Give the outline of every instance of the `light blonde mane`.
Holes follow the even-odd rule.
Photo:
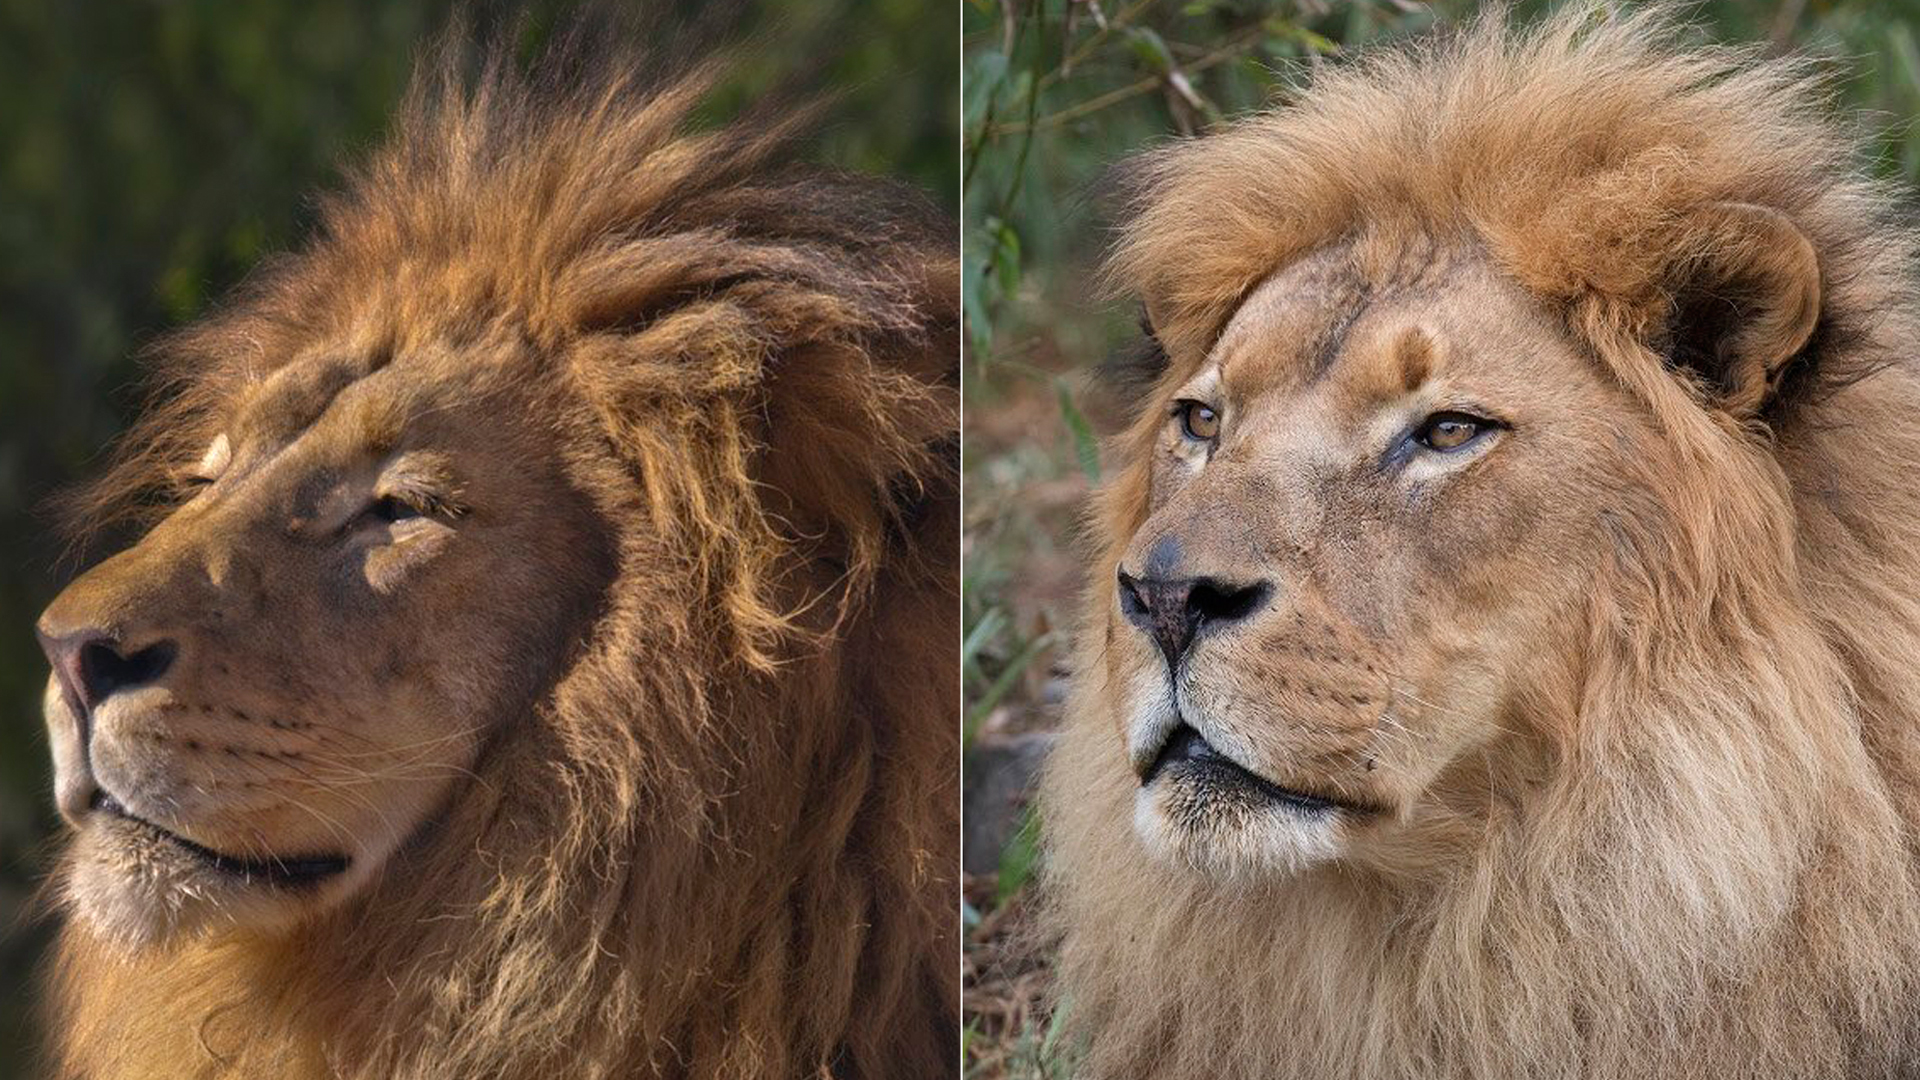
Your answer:
[[[1869,180],[1806,65],[1735,50],[1690,48],[1665,15],[1570,12],[1523,31],[1494,15],[1451,35],[1375,52],[1321,74],[1295,103],[1148,154],[1137,165],[1111,270],[1118,286],[1144,298],[1153,330],[1172,355],[1201,355],[1254,284],[1313,249],[1359,231],[1471,244],[1532,293],[1652,414],[1689,468],[1632,478],[1643,496],[1616,509],[1617,562],[1597,569],[1588,606],[1569,613],[1524,702],[1540,744],[1487,757],[1489,775],[1514,777],[1471,851],[1409,880],[1341,869],[1228,891],[1148,862],[1129,829],[1132,775],[1119,765],[1099,659],[1113,565],[1146,513],[1151,416],[1119,438],[1120,473],[1097,499],[1098,583],[1088,599],[1068,732],[1047,776],[1051,891],[1064,944],[1062,995],[1089,1047],[1083,1075],[1097,1077],[1893,1076],[1920,1068],[1920,879],[1914,874],[1920,794],[1920,433],[1914,242],[1890,191]],[[1672,375],[1646,343],[1675,302],[1666,286],[1676,265],[1702,255],[1691,213],[1719,200],[1782,212],[1810,237],[1823,269],[1824,304],[1814,338],[1761,418],[1745,425],[1702,406],[1698,387]]]

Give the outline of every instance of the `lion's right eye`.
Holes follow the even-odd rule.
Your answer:
[[[1213,408],[1201,402],[1190,400],[1183,400],[1176,403],[1176,413],[1183,435],[1191,441],[1211,442],[1218,437],[1220,426],[1219,416]]]

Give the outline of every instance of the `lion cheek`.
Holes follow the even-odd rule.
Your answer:
[[[370,548],[363,555],[360,575],[374,593],[381,596],[391,596],[420,567],[446,549],[452,538],[452,530],[440,525],[423,524],[415,532],[392,543]]]

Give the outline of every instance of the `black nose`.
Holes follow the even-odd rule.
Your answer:
[[[131,650],[110,635],[83,632],[55,637],[41,635],[41,644],[64,690],[84,709],[90,709],[113,693],[152,683],[166,673],[177,653],[176,644],[165,640]]]
[[[1168,579],[1136,578],[1121,569],[1118,574],[1119,604],[1127,619],[1153,636],[1171,665],[1176,665],[1204,626],[1225,624],[1249,617],[1265,605],[1273,591],[1269,584],[1234,585],[1211,577]]]

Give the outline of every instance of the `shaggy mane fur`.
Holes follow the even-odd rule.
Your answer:
[[[957,268],[951,227],[918,196],[877,181],[781,163],[801,120],[758,117],[721,130],[688,130],[719,69],[564,45],[527,75],[498,54],[471,78],[455,50],[423,69],[390,142],[322,206],[320,232],[304,251],[264,268],[224,311],[164,347],[161,400],[128,439],[118,465],[76,504],[93,526],[166,508],[173,476],[202,452],[234,390],[319,344],[395,357],[417,348],[509,343],[530,357],[568,443],[566,470],[608,524],[619,566],[598,622],[534,713],[496,739],[444,818],[366,893],[279,940],[227,934],[128,959],[69,925],[54,969],[59,1064],[70,1076],[409,1077],[929,1077],[950,1071],[957,1040],[956,840]]]
[[[1252,287],[1295,259],[1355,233],[1471,245],[1529,290],[1605,370],[1641,399],[1690,468],[1654,481],[1651,516],[1620,506],[1617,564],[1593,568],[1590,607],[1569,614],[1574,633],[1542,647],[1540,689],[1527,706],[1539,756],[1487,762],[1510,796],[1486,807],[1485,833],[1462,860],[1402,879],[1346,868],[1227,890],[1149,862],[1128,826],[1133,779],[1118,758],[1099,657],[1116,562],[1148,511],[1147,460],[1157,414],[1119,438],[1121,468],[1096,505],[1098,545],[1067,733],[1047,777],[1053,910],[1064,935],[1063,1000],[1089,1047],[1083,1077],[1820,1077],[1913,1075],[1920,1067],[1920,878],[1920,485],[1920,378],[1913,239],[1889,191],[1871,182],[1804,63],[1689,45],[1663,14],[1614,16],[1579,10],[1521,31],[1495,15],[1451,35],[1372,53],[1322,74],[1295,102],[1139,160],[1111,269],[1116,286],[1143,297],[1167,379],[1186,378]],[[1811,239],[1825,278],[1818,328],[1768,409],[1746,423],[1706,406],[1702,385],[1671,368],[1653,343],[1675,309],[1674,270],[1703,255],[1694,212],[1724,199],[1783,213]]]

